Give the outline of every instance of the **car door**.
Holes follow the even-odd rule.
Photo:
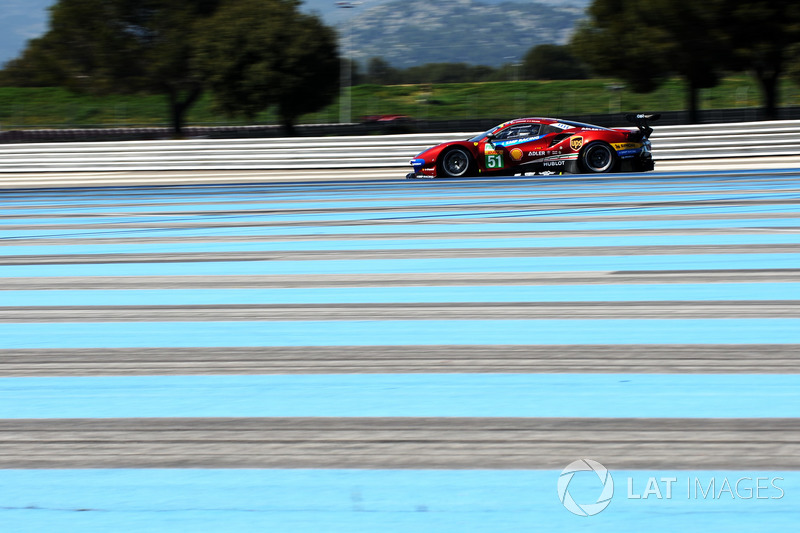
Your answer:
[[[483,147],[484,164],[487,171],[499,170],[513,168],[530,160],[528,153],[530,145],[539,139],[540,124],[534,123],[524,123],[510,126],[496,133],[491,140],[487,141]]]
[[[509,154],[513,156],[521,157],[520,164],[537,164],[542,162],[547,158],[554,155],[560,155],[562,151],[553,148],[552,144],[555,137],[563,133],[565,130],[548,125],[540,125],[537,134],[526,140],[517,147],[523,153]]]

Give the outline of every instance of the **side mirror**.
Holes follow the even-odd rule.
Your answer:
[[[486,137],[486,141],[489,143],[493,143],[493,142],[495,139],[495,135],[493,134],[488,134]]]

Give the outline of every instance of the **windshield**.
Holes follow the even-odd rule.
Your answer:
[[[496,131],[501,127],[499,126],[495,126],[489,130],[476,136],[469,139],[468,138],[468,142],[478,142],[483,139],[488,135]]]

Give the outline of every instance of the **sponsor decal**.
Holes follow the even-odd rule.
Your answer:
[[[495,143],[495,146],[499,146],[503,147],[512,146],[519,144],[530,142],[537,140],[543,137],[543,135],[538,135],[540,136],[536,136],[519,139],[504,141],[502,141]]]
[[[519,148],[515,148],[510,151],[510,154],[511,158],[515,161],[520,161],[525,153],[520,149]]]
[[[618,151],[618,156],[623,159],[626,159],[634,157],[640,153],[642,149],[632,149],[630,150],[624,150]]]
[[[552,161],[546,161],[544,162],[544,166],[562,166],[565,164],[565,160],[554,160]]]
[[[416,172],[418,172],[422,169],[426,162],[425,159],[419,158],[415,158],[410,161],[410,165],[413,167]]]
[[[583,145],[584,139],[582,136],[575,136],[570,138],[570,147],[571,149],[576,151],[580,149]]]
[[[503,163],[503,156],[500,154],[495,154],[493,155],[486,155],[486,163],[485,165],[487,169],[498,169],[503,168],[504,164]]]
[[[616,150],[618,151],[623,150],[628,150],[642,147],[642,143],[612,143],[612,147]]]
[[[562,129],[571,129],[575,127],[567,124],[559,123],[553,123],[555,124],[551,124],[551,126]]]
[[[502,153],[500,153],[488,144],[484,145],[485,165],[486,169],[500,169],[504,166]]]

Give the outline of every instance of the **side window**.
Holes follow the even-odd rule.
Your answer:
[[[543,125],[542,128],[541,134],[543,135],[547,135],[553,133],[562,133],[564,130],[551,125]]]
[[[529,129],[525,136],[535,136],[539,134],[541,126],[538,124],[529,124]]]

